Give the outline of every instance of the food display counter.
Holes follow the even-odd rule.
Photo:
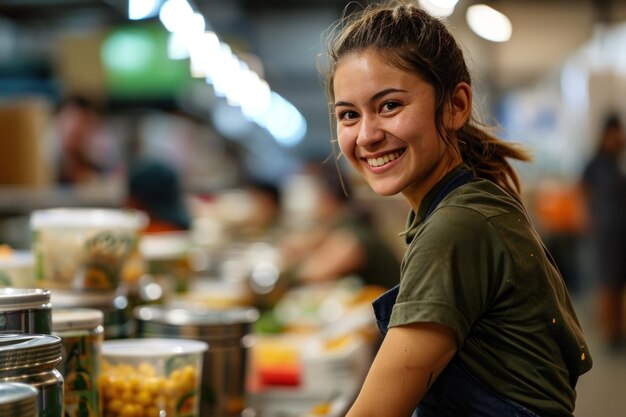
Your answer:
[[[188,417],[304,417],[341,415],[357,393],[373,357],[379,339],[370,304],[383,290],[363,285],[356,276],[319,284],[286,285],[275,252],[269,245],[249,242],[207,253],[206,258],[222,264],[199,271],[190,257],[208,250],[185,234],[143,238],[141,216],[115,209],[80,211],[73,215],[57,218],[58,211],[34,223],[34,244],[25,270],[28,277],[10,285],[36,287],[7,289],[0,297],[0,314],[15,316],[17,311],[29,316],[41,311],[52,316],[52,326],[27,328],[14,320],[0,329],[5,345],[20,344],[25,335],[55,341],[54,369],[48,369],[57,385],[64,379],[66,389],[55,391],[57,408],[63,405],[63,417],[183,416]],[[32,297],[47,297],[34,305],[32,300],[21,310],[15,304],[28,295],[23,291],[32,291]],[[0,367],[0,383],[14,382],[11,375]],[[269,277],[272,281],[271,291],[264,293]],[[207,276],[207,271],[219,272],[218,276]],[[84,225],[87,218],[98,224]],[[144,293],[161,294],[151,297],[140,295]],[[43,415],[56,417],[54,410]]]

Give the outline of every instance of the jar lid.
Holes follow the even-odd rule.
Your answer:
[[[52,308],[52,328],[53,332],[62,332],[72,330],[80,330],[93,329],[103,324],[104,313],[100,310],[87,308],[73,308],[75,309],[64,308],[58,309]]]
[[[50,299],[51,295],[50,290],[44,289],[35,289],[13,288],[10,287],[6,288],[0,288],[0,311],[22,310],[31,308],[50,308]]]
[[[135,318],[139,320],[156,322],[164,324],[177,325],[212,325],[241,324],[254,323],[259,317],[259,313],[257,309],[250,307],[242,307],[222,309],[196,309],[192,310],[180,308],[171,308],[155,306],[142,306],[135,308],[134,313]]]
[[[25,369],[30,368],[46,368],[53,367],[61,360],[62,344],[62,340],[59,336],[34,334],[0,334],[0,372],[8,374],[12,373],[23,374]]]
[[[116,297],[121,295],[117,290],[109,291],[87,291],[83,292],[79,291],[68,291],[54,290],[51,295],[51,301],[53,308],[59,307],[64,308],[74,307],[83,308],[96,307],[111,306]]]
[[[81,208],[54,208],[50,209],[37,210],[31,213],[30,220],[30,225],[32,229],[48,228],[104,228],[111,229],[118,228],[138,230],[145,228],[148,222],[147,215],[142,211],[130,209]]]
[[[11,417],[36,416],[38,411],[37,402],[38,391],[32,386],[27,384],[14,382],[0,382],[0,415],[4,417]]]
[[[165,357],[182,355],[205,352],[208,348],[208,344],[202,341],[196,340],[173,338],[137,338],[133,339],[105,340],[102,346],[102,355],[106,357],[150,357],[161,356]]]

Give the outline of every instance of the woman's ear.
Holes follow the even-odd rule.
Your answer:
[[[455,88],[451,96],[451,100],[449,104],[449,111],[446,117],[445,124],[446,128],[454,131],[458,130],[465,125],[470,116],[472,105],[472,91],[470,86],[464,82],[460,82]]]

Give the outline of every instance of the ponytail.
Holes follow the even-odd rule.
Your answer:
[[[505,142],[489,132],[487,128],[469,122],[456,133],[458,146],[463,160],[467,165],[471,167],[476,177],[482,178],[492,181],[520,201],[521,188],[518,176],[508,159],[511,159],[528,162],[531,158],[528,152],[520,146],[513,143]]]

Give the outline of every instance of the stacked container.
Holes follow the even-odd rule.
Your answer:
[[[201,409],[203,417],[223,417],[240,416],[245,407],[245,381],[247,370],[247,361],[248,349],[252,343],[252,327],[260,315],[255,308],[237,308],[218,310],[192,310],[154,306],[143,306],[135,309],[134,313],[137,324],[137,334],[141,337],[174,337],[200,340],[208,343],[209,348],[204,355],[202,378]]]
[[[64,404],[63,377],[56,368],[57,364],[61,361],[62,349],[61,339],[57,336],[47,335],[19,334],[0,334],[0,382],[19,383],[27,384],[37,389],[37,400],[39,417],[58,417],[63,416]]]
[[[41,289],[4,288],[0,288],[0,333],[28,333],[51,334],[51,316],[50,291]]]
[[[21,383],[14,383],[0,382],[0,416],[5,417],[38,417],[37,396],[37,390],[33,387],[29,385]]]
[[[53,314],[53,333],[62,338],[63,352],[63,359],[57,367],[63,376],[64,380],[65,417],[97,417],[102,415],[102,407],[98,385],[98,380],[100,373],[101,352],[103,341],[103,311],[92,309],[54,309]]]

